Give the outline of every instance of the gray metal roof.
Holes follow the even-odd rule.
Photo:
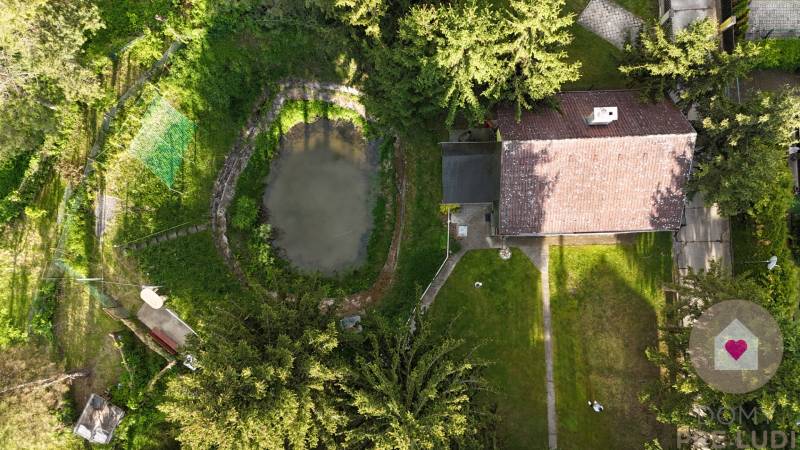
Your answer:
[[[442,163],[443,203],[489,203],[498,201],[500,186],[500,156],[501,142],[450,142],[442,143]]]
[[[751,0],[749,9],[747,39],[753,39],[764,38],[768,36],[774,38],[781,38],[800,37],[800,0]]]

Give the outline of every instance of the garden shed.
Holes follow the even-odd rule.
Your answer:
[[[86,404],[80,417],[73,431],[77,435],[93,443],[104,444],[108,444],[113,437],[114,431],[121,421],[125,414],[120,408],[111,404],[101,397],[96,394],[92,393]]]

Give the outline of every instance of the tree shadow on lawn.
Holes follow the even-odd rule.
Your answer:
[[[657,316],[652,302],[619,273],[619,269],[602,253],[586,271],[574,270],[566,267],[562,246],[555,260],[556,275],[551,301],[553,313],[554,356],[559,448],[567,450],[618,449],[642,448],[644,443],[657,437],[665,444],[669,444],[674,434],[670,428],[658,423],[653,415],[639,400],[639,395],[649,383],[657,379],[660,371],[645,357],[645,348],[657,346]],[[605,405],[604,413],[595,413],[586,402],[596,400]]]
[[[513,248],[510,261],[501,261],[496,250],[472,250],[464,256],[438,295],[429,312],[434,329],[465,340],[464,351],[474,351],[475,356],[490,363],[484,373],[488,390],[482,397],[485,401],[497,404],[499,441],[502,448],[547,449],[545,372],[540,272],[520,250]],[[473,286],[476,280],[484,283],[480,289]]]

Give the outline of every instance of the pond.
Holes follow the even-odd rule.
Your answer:
[[[269,222],[272,226],[274,239],[273,244],[290,263],[303,272],[319,272],[328,275],[354,268],[365,261],[367,245],[373,222],[371,213],[375,198],[373,185],[377,172],[377,151],[369,145],[356,127],[348,122],[335,122],[321,119],[309,124],[299,124],[290,129],[282,138],[278,154],[272,163],[263,200]]]

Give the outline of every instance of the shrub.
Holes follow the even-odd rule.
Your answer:
[[[255,200],[247,196],[242,196],[236,200],[234,214],[232,218],[232,226],[237,229],[243,231],[250,229],[257,220],[259,212],[259,206]]]
[[[30,330],[33,334],[43,337],[53,344],[55,338],[53,332],[53,322],[56,308],[58,291],[56,282],[50,280],[46,280],[40,285],[33,305],[34,313],[31,319]]]
[[[796,71],[800,70],[800,38],[795,39],[767,39],[760,42],[762,48],[761,55],[759,59],[758,68],[765,69],[777,69],[789,71]]]

